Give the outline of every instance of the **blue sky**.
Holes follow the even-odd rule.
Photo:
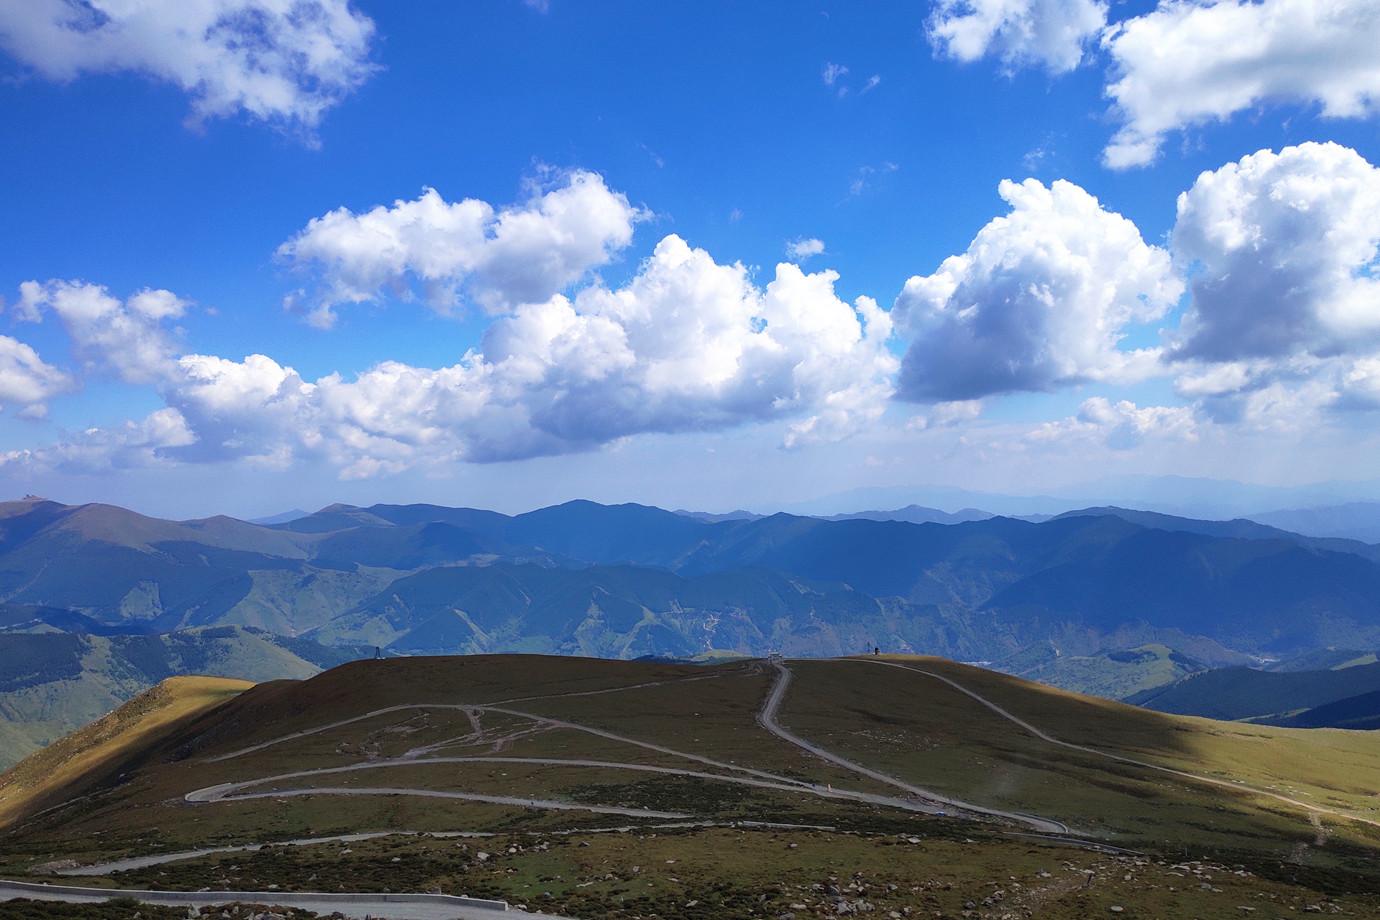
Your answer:
[[[1120,474],[1187,475],[1278,485],[1372,478],[1380,388],[1380,121],[1380,12],[1367,0],[1101,4],[1090,0],[820,3],[345,2],[341,0],[0,0],[0,101],[6,122],[0,248],[0,480],[7,494],[120,503],[163,516],[256,515],[332,502],[419,501],[519,510],[576,497],[705,509],[764,508],[862,487],[937,485],[1029,494]]]

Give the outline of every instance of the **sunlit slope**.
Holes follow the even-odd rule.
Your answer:
[[[262,684],[211,711],[190,709],[145,736],[137,756],[119,767],[126,780],[55,808],[9,832],[7,845],[48,858],[92,859],[160,847],[168,850],[377,830],[519,832],[677,821],[752,821],[978,838],[1067,824],[1069,836],[1167,856],[1187,851],[1220,859],[1309,861],[1310,866],[1364,870],[1380,843],[1373,800],[1380,789],[1380,735],[1279,729],[1172,716],[1075,695],[943,659],[881,656],[781,662],[791,676],[776,717],[783,729],[835,756],[829,761],[764,728],[760,713],[783,673],[775,662],[753,660],[708,667],[537,656],[472,656],[359,661],[305,680]],[[95,788],[88,774],[73,791]]]
[[[211,709],[255,685],[245,681],[223,678],[180,676],[168,678],[93,723],[66,736],[21,761],[0,776],[0,826],[10,825],[49,806],[69,802],[128,767],[137,769],[145,764],[141,756],[150,744],[165,736],[170,728]]]
[[[334,649],[238,627],[205,627],[164,635],[79,635],[59,633],[0,633],[0,770],[8,767],[27,755],[102,716],[174,674],[229,676],[256,682],[278,678],[304,678],[355,656],[355,649]]]
[[[1221,846],[1223,838],[1234,836],[1278,853],[1283,841],[1309,845],[1322,824],[1333,837],[1367,846],[1379,841],[1380,735],[1360,732],[1283,729],[1166,715],[1096,698],[1082,696],[937,658],[883,656],[823,662],[794,661],[789,664],[800,678],[781,713],[782,721],[829,748],[849,752],[896,774],[991,805],[1058,817],[1073,829],[1096,838],[1137,847]],[[1043,739],[970,696],[970,692],[1042,732]]]

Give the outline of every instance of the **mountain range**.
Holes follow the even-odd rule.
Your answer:
[[[272,642],[295,659],[270,676],[296,676],[342,656],[521,651],[620,658],[693,656],[712,651],[751,655],[821,656],[883,650],[981,661],[1071,688],[1119,696],[1151,689],[1198,670],[1295,658],[1327,647],[1380,648],[1380,547],[1351,539],[1310,537],[1251,521],[1202,521],[1112,507],[1090,508],[1036,521],[962,513],[954,523],[890,519],[887,513],[833,520],[787,515],[692,516],[639,505],[607,506],[578,501],[518,515],[427,505],[336,506],[264,525],[220,517],[175,523],[100,504],[76,506],[28,499],[0,504],[0,670],[22,657],[26,634],[56,633],[110,639],[134,635],[193,642],[198,630],[233,627],[219,642]],[[126,694],[154,683],[157,669],[124,685]],[[1154,647],[1153,660],[1126,651]],[[1095,668],[1069,665],[1101,655]],[[41,670],[22,689],[44,684]],[[923,519],[926,508],[902,512]]]
[[[535,640],[554,650],[621,657],[721,648],[757,655],[784,648],[797,654],[830,654],[849,642],[988,659],[1067,632],[1081,634],[1078,652],[1106,648],[1110,637],[1130,632],[1206,639],[1224,648],[1221,655],[1196,649],[1210,663],[1232,663],[1230,652],[1283,657],[1330,645],[1380,646],[1380,547],[1355,541],[1306,537],[1247,521],[1209,522],[1113,508],[1090,509],[1035,523],[999,517],[949,524],[857,519],[832,521],[786,515],[707,522],[650,507],[573,502],[520,515],[425,505],[336,506],[267,527],[225,518],[170,523],[108,505],[67,506],[33,499],[0,505],[0,619],[11,633],[33,618],[48,630],[153,634],[201,626],[237,625],[337,644],[360,643],[403,649],[501,651]]]

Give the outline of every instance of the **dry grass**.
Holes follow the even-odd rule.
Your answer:
[[[979,835],[977,840],[761,829],[714,828],[565,835],[518,833],[480,839],[393,836],[354,843],[268,849],[119,874],[117,883],[133,887],[277,887],[281,890],[347,890],[358,888],[424,891],[436,886],[448,893],[497,898],[547,912],[611,920],[655,917],[683,920],[743,920],[793,913],[799,918],[839,916],[838,903],[869,905],[871,916],[970,918],[1033,917],[1043,920],[1081,920],[1101,916],[1219,920],[1249,916],[1270,920],[1302,914],[1312,905],[1351,917],[1377,916],[1380,900],[1373,892],[1322,892],[1224,863],[1107,856]]]
[[[88,726],[36,752],[0,776],[0,828],[51,805],[69,799],[111,775],[135,750],[166,733],[170,728],[207,711],[254,686],[249,682],[223,678],[181,676],[169,678]]]
[[[1379,837],[1371,826],[1324,813],[1315,825],[1305,808],[1264,797],[1270,787],[1322,807],[1360,813],[1380,791],[1380,734],[1272,729],[1174,717],[1077,696],[939,659],[889,659],[947,676],[1060,739],[1206,777],[1238,781],[1252,788],[1233,790],[1045,742],[934,677],[858,660],[792,661],[796,679],[780,711],[781,722],[817,744],[908,781],[979,804],[1058,818],[1084,834],[1149,854],[1128,864],[1073,849],[1053,850],[1003,838],[1006,829],[825,797],[607,767],[500,763],[427,764],[425,756],[560,758],[670,766],[723,776],[733,771],[680,758],[673,750],[841,789],[899,793],[820,761],[765,732],[754,722],[773,675],[757,661],[708,667],[513,656],[359,662],[305,681],[260,685],[213,711],[209,687],[165,701],[102,739],[74,768],[84,795],[10,830],[0,842],[0,871],[16,871],[57,858],[78,860],[367,831],[487,832],[522,849],[490,862],[471,858],[476,845],[402,836],[360,845],[299,847],[165,864],[117,880],[195,888],[221,882],[425,890],[435,884],[456,893],[491,894],[583,916],[738,917],[829,912],[821,888],[832,874],[878,908],[1001,917],[1000,903],[981,904],[1004,885],[1009,913],[1054,918],[1093,916],[1126,899],[1147,908],[1136,915],[1175,916],[1274,916],[1329,891],[1376,890]],[[215,784],[353,764],[367,769],[279,781],[260,789],[385,786],[517,796],[688,813],[721,826],[655,833],[647,820],[395,795],[292,795],[189,806],[184,793]],[[1206,887],[1172,864],[1186,857],[1234,867]],[[735,820],[827,825],[839,832],[727,830]],[[543,721],[562,720],[671,750],[663,751]],[[132,774],[120,785],[103,787],[91,779],[116,769]],[[640,832],[590,835],[590,829],[632,824]],[[455,706],[475,706],[484,731],[476,736],[469,716]],[[413,753],[406,766],[367,767]],[[1088,870],[1098,879],[1092,889],[1080,887]]]

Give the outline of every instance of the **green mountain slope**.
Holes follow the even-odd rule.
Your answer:
[[[1167,646],[1155,644],[1128,649],[1113,650],[1090,656],[1064,654],[1050,643],[1043,643],[994,663],[995,669],[1047,685],[1109,699],[1122,700],[1167,686],[1206,669],[1204,664]]]
[[[7,766],[33,751],[102,716],[129,699],[169,677],[183,673],[261,681],[282,678],[304,678],[364,653],[361,649],[326,648],[306,640],[290,639],[231,626],[189,630],[169,635],[128,635],[107,637],[58,633],[34,634],[0,634],[0,741],[0,767]]]
[[[376,597],[308,635],[328,643],[361,636],[376,644],[407,653],[525,651],[627,658],[654,655],[691,656],[710,649],[810,654],[862,651],[880,643],[903,650],[946,644],[934,626],[938,614],[895,602],[883,602],[842,585],[817,584],[760,569],[743,569],[686,578],[667,571],[629,566],[597,566],[573,570],[527,565],[494,564],[489,566],[434,568],[396,580]]]
[[[1301,728],[1336,728],[1373,731],[1380,728],[1380,690],[1375,690],[1323,704],[1293,715],[1267,719],[1267,724]]]
[[[203,626],[238,625],[341,643],[385,644],[406,652],[527,650],[628,656],[692,654],[709,646],[755,655],[782,648],[801,654],[836,654],[875,646],[993,661],[1047,641],[1079,658],[1156,643],[1213,666],[1251,656],[1285,659],[1325,646],[1380,648],[1380,569],[1371,547],[1299,537],[1249,522],[1203,522],[1097,508],[1040,523],[998,518],[947,524],[857,519],[831,521],[787,515],[707,520],[641,506],[573,502],[516,516],[427,505],[334,506],[280,525],[258,526],[225,518],[183,522],[158,521],[108,506],[26,501],[0,504],[0,631],[52,629],[96,633],[162,633]]]
[[[1163,712],[1233,720],[1280,716],[1380,689],[1380,662],[1333,670],[1282,672],[1264,671],[1247,668],[1230,668],[1207,671],[1168,686],[1129,697],[1126,702]]]

